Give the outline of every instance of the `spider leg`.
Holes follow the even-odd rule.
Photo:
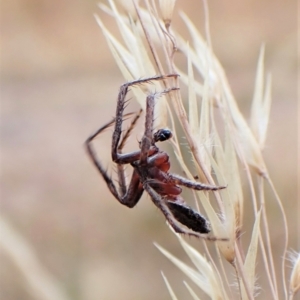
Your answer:
[[[86,141],[85,142],[86,146],[88,147],[89,144],[102,132],[106,129],[108,128],[115,123],[115,118],[113,118],[113,119],[104,125],[99,128],[95,133],[88,137]],[[124,115],[123,116],[123,120],[124,120],[129,116],[133,115],[134,113],[130,112],[132,113],[128,113]]]
[[[118,147],[118,151],[121,153],[122,150],[125,145],[126,142],[135,126],[143,111],[141,108],[135,115],[135,117],[133,118],[129,127],[123,135],[122,139]],[[125,116],[128,115],[127,113]],[[124,121],[124,118],[123,119]]]
[[[184,177],[182,177],[176,174],[172,174],[168,173],[168,176],[169,180],[175,184],[183,186],[196,190],[211,190],[213,191],[223,189],[227,187],[225,186],[217,186],[206,184],[200,182],[192,181]]]
[[[99,135],[99,134],[110,126],[115,122],[115,118],[109,122],[101,127],[85,141],[85,145],[87,152],[91,159],[94,164],[102,176],[106,183],[110,191],[113,195],[115,198],[119,200],[119,196],[116,188],[111,178],[108,176],[107,171],[102,165],[97,157],[96,153],[93,148],[92,143],[93,139]]]
[[[122,130],[123,114],[125,107],[125,102],[126,104],[125,98],[128,92],[130,87],[136,85],[145,83],[157,80],[162,80],[173,77],[177,77],[177,74],[171,74],[167,75],[157,76],[136,80],[123,84],[120,89],[118,96],[117,105],[116,111],[115,126],[112,139],[112,147],[111,151],[112,159],[115,163],[121,163],[121,164],[133,162],[135,160],[139,159],[140,151],[133,153],[129,157],[124,154],[118,153],[118,149],[121,137]]]
[[[101,165],[99,166],[98,160],[92,146],[92,141],[100,134],[106,129],[116,122],[114,117],[112,120],[99,128],[95,133],[88,137],[86,141],[85,142],[86,149],[91,159],[102,174],[101,168],[104,170]],[[123,145],[124,147],[125,142],[139,117],[141,112],[138,112],[132,122],[131,125],[125,134],[121,142],[119,149],[121,152]],[[134,113],[128,113],[123,116],[123,120],[127,117],[132,115]]]
[[[176,88],[171,88],[158,93],[153,93],[147,96],[146,103],[146,110],[145,127],[145,131],[143,137],[141,141],[141,151],[140,164],[142,165],[146,165],[149,154],[149,150],[152,145],[154,145],[155,142],[153,138],[154,113],[155,101],[156,98],[163,94],[165,94],[175,90],[176,90],[180,89],[175,87]]]
[[[140,109],[136,114],[134,118],[133,118],[129,127],[123,135],[119,145],[118,148],[118,153],[122,153],[122,151],[124,147],[126,142],[142,113],[142,109]],[[117,172],[118,176],[119,190],[122,196],[126,194],[127,187],[126,189],[126,182],[124,165],[122,164],[117,164]]]
[[[138,202],[142,195],[144,190],[142,185],[140,182],[139,177],[136,171],[134,169],[130,183],[127,189],[126,188],[125,178],[123,169],[121,170],[118,169],[119,187],[121,195],[120,196],[115,185],[113,181],[109,176],[106,169],[103,166],[97,156],[92,145],[93,139],[110,126],[115,122],[115,118],[101,127],[93,134],[87,139],[85,143],[86,149],[91,159],[105,181],[110,191],[117,200],[121,203],[129,207],[133,207]],[[132,122],[130,127],[125,134],[121,142],[122,147],[118,150],[121,151],[124,145],[125,141],[129,135],[140,114],[140,111],[135,117]],[[126,117],[133,114],[129,113],[124,115]],[[120,182],[120,178],[122,181],[124,178],[124,181]]]

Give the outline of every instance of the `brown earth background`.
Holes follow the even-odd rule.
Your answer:
[[[114,115],[117,90],[123,81],[102,34],[93,17],[93,13],[98,13],[106,25],[113,33],[118,32],[114,21],[96,7],[98,1],[70,0],[61,1],[55,0],[2,0],[1,5],[1,214],[13,229],[29,244],[39,263],[59,285],[71,299],[95,300],[100,299],[170,299],[160,273],[164,272],[180,299],[191,299],[182,282],[185,277],[152,245],[155,241],[182,259],[188,261],[176,239],[167,227],[161,214],[146,195],[134,210],[130,210],[117,203],[110,194],[84,152],[83,142],[96,128],[110,119]],[[215,52],[224,67],[241,110],[248,119],[253,90],[256,66],[261,43],[266,43],[265,67],[273,74],[272,105],[270,122],[264,155],[272,178],[286,209],[290,231],[289,249],[297,249],[297,238],[300,232],[297,221],[297,108],[297,1],[264,0],[226,1],[209,1],[212,41]],[[2,251],[0,274],[0,298],[4,300],[33,299],[24,276],[8,254]],[[278,206],[272,207],[274,199],[270,197],[267,201],[272,229],[272,246],[276,257],[280,257],[282,246],[282,231]],[[176,10],[183,10],[203,33],[203,10],[201,1],[177,0]],[[252,229],[252,208],[245,193],[245,231]],[[109,164],[110,137],[108,133],[101,138],[104,163]],[[176,29],[184,26],[175,10],[173,24]],[[257,263],[257,277],[262,279],[264,272],[262,263]],[[267,288],[260,292],[258,299],[268,299]],[[199,242],[191,240],[197,249]],[[173,170],[181,173],[175,166]]]

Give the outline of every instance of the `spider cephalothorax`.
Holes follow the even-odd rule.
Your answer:
[[[216,238],[207,236],[211,229],[208,221],[200,214],[187,205],[180,195],[182,191],[180,186],[184,186],[195,190],[217,190],[225,188],[224,186],[213,186],[190,180],[175,174],[169,173],[170,165],[168,154],[157,147],[156,143],[168,140],[172,137],[172,132],[168,129],[160,129],[153,134],[154,112],[155,98],[162,93],[168,93],[179,88],[173,88],[166,90],[161,93],[148,95],[146,99],[146,111],[144,135],[139,143],[140,150],[129,153],[121,153],[124,145],[137,121],[141,114],[141,109],[134,117],[128,130],[122,136],[122,127],[123,119],[131,114],[123,114],[126,102],[125,98],[130,86],[132,86],[157,80],[163,80],[169,78],[179,76],[174,74],[164,76],[158,76],[145,79],[140,79],[123,84],[120,88],[117,104],[116,117],[111,121],[103,126],[86,140],[86,146],[88,153],[96,167],[101,174],[113,196],[122,204],[131,208],[135,206],[140,199],[144,191],[148,193],[154,203],[162,212],[168,222],[176,232],[209,239],[216,240]],[[112,140],[111,153],[113,162],[117,164],[117,168],[119,188],[118,191],[113,181],[108,175],[105,169],[97,158],[92,146],[92,140],[105,129],[114,124],[114,129]],[[124,168],[124,164],[130,164],[133,168],[133,172],[129,185],[126,184]],[[185,225],[188,229],[181,225]]]

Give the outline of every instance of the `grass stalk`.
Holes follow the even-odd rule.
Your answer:
[[[196,254],[184,240],[180,239],[181,244],[198,270],[193,270],[161,247],[157,248],[171,260],[188,276],[197,283],[211,299],[234,299],[235,294],[229,279],[226,261],[233,267],[237,277],[238,289],[237,299],[254,299],[256,295],[255,280],[255,266],[258,262],[257,250],[261,252],[265,276],[270,287],[269,294],[275,299],[280,299],[280,288],[282,287],[285,299],[288,299],[287,282],[285,271],[285,263],[288,244],[288,227],[283,205],[271,180],[262,152],[266,135],[271,103],[271,78],[269,74],[264,81],[264,45],[261,50],[258,62],[254,96],[251,114],[251,126],[244,118],[233,95],[224,71],[213,51],[209,28],[210,26],[207,0],[203,0],[205,35],[205,40],[190,19],[181,12],[181,16],[192,40],[187,42],[187,37],[182,37],[174,30],[172,17],[175,2],[168,0],[169,6],[162,0],[158,6],[155,1],[133,2],[136,13],[135,22],[129,21],[127,16],[118,12],[113,0],[109,0],[111,8],[104,7],[106,12],[113,11],[112,15],[122,23],[120,29],[122,37],[138,35],[139,42],[143,48],[134,52],[129,47],[125,49],[120,42],[116,42],[104,25],[99,21],[102,30],[121,70],[127,80],[133,79],[127,74],[137,74],[139,78],[151,76],[155,74],[145,74],[145,68],[141,65],[143,61],[159,74],[179,73],[181,77],[162,83],[161,90],[182,85],[187,85],[188,101],[184,101],[180,92],[175,92],[167,96],[168,102],[160,101],[159,107],[163,107],[168,111],[169,123],[175,137],[171,143],[181,169],[191,178],[193,173],[185,161],[183,153],[187,150],[183,145],[177,129],[182,129],[188,149],[199,177],[203,181],[210,184],[221,183],[229,183],[225,191],[213,193],[214,202],[207,193],[199,192],[193,194],[204,209],[209,218],[215,235],[229,237],[227,242],[216,242],[216,256],[204,241],[204,250],[209,261],[206,261],[201,253]],[[284,232],[283,254],[280,269],[282,284],[278,284],[275,262],[278,258],[274,257],[271,245],[271,227],[268,223],[268,212],[265,203],[265,179],[271,188],[281,213]],[[252,203],[254,220],[253,229],[250,233],[251,241],[247,249],[244,243],[243,233],[243,188],[238,172],[243,172]],[[183,55],[187,61],[187,71],[179,70],[175,59],[177,55]],[[166,278],[164,277],[172,298],[176,299],[175,294]],[[198,268],[201,264],[211,275],[206,275]],[[194,291],[186,285],[193,298],[198,298]],[[294,278],[293,291],[298,289]],[[253,178],[258,176],[257,184],[253,184]],[[216,126],[217,122],[223,126],[222,130]],[[200,78],[196,81],[194,72]]]

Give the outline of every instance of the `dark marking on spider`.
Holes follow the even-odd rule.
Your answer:
[[[130,87],[137,85],[154,81],[164,80],[177,77],[177,74],[169,74],[171,75],[159,76],[137,80],[126,83],[121,86],[119,91],[115,118],[100,128],[92,135],[87,139],[85,143],[87,151],[91,159],[103,178],[113,196],[122,204],[130,208],[134,207],[140,199],[144,191],[148,193],[153,202],[162,213],[175,232],[203,238],[210,240],[228,240],[224,238],[218,238],[206,235],[211,231],[210,224],[202,215],[188,206],[180,195],[182,191],[181,186],[197,190],[207,190],[214,191],[225,188],[225,186],[215,186],[193,181],[175,174],[169,173],[170,163],[168,154],[157,147],[156,143],[168,140],[172,137],[171,131],[167,129],[160,129],[153,134],[155,99],[159,96],[179,89],[177,88],[166,89],[162,92],[149,94],[146,99],[146,110],[144,135],[139,143],[140,150],[128,153],[122,153],[124,145],[142,112],[142,110],[135,114],[130,127],[124,132],[122,138],[122,124],[125,117],[129,117],[132,113],[128,114],[124,114],[126,103],[125,99]],[[111,154],[113,162],[117,165],[118,182],[119,186],[118,189],[104,167],[97,157],[92,144],[93,139],[104,130],[114,124],[114,129],[112,137]],[[129,164],[133,167],[132,177],[128,186],[125,177],[124,165]]]

